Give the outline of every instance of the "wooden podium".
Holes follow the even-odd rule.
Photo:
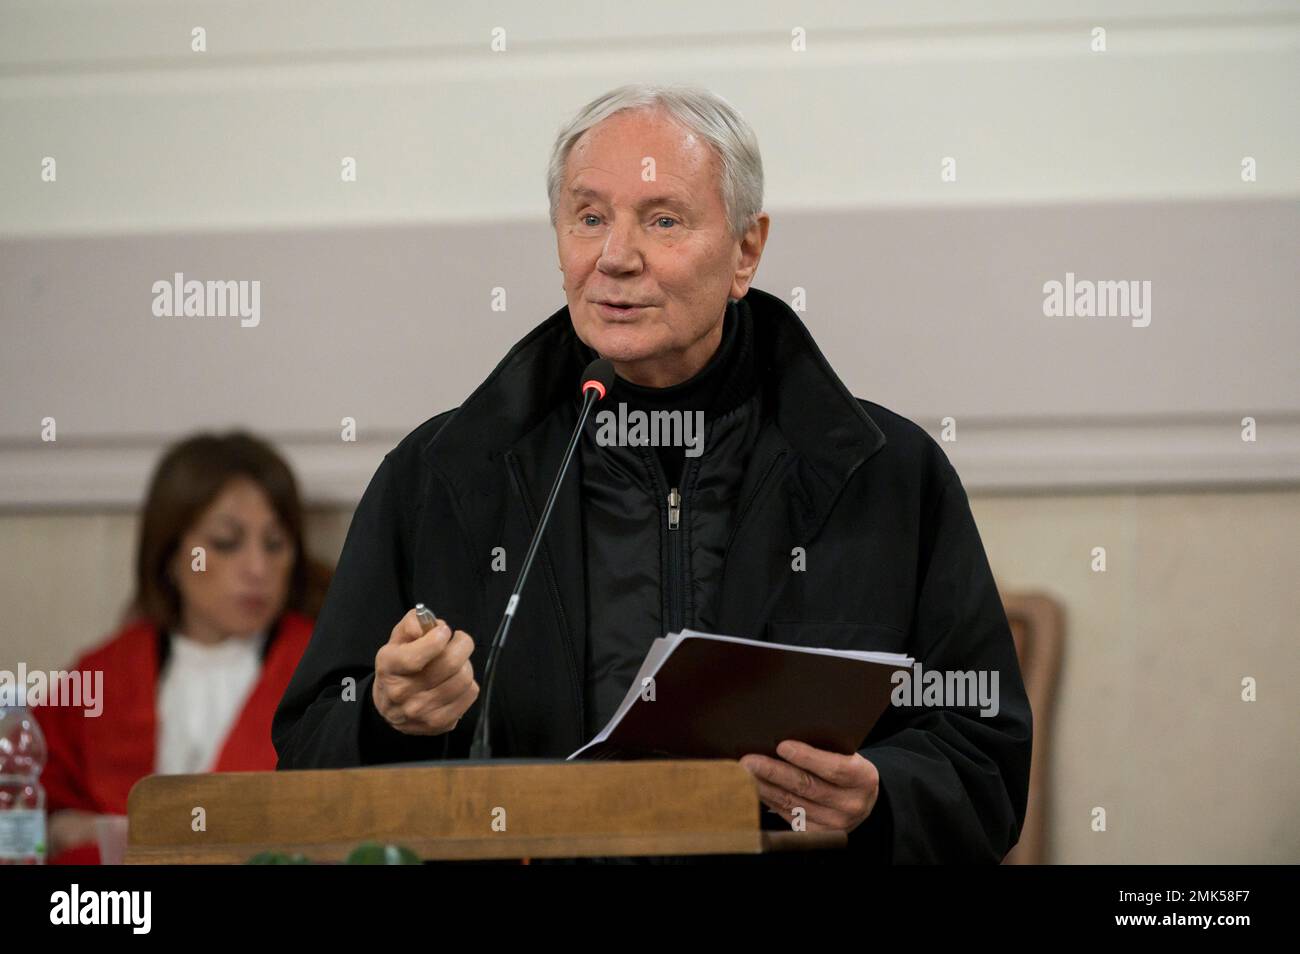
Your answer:
[[[342,861],[361,841],[403,844],[425,860],[449,860],[762,853],[771,851],[841,849],[848,841],[843,833],[766,831],[760,827],[760,805],[754,780],[738,762],[727,760],[674,760],[565,762],[503,760],[492,762],[441,762],[350,769],[150,776],[137,783],[129,795],[127,864],[189,864],[242,863],[261,851],[299,852],[314,861]]]

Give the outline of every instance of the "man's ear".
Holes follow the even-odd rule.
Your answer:
[[[737,301],[746,295],[753,280],[766,243],[770,226],[770,216],[765,212],[759,212],[747,228],[740,241],[740,257],[733,280],[731,294]]]

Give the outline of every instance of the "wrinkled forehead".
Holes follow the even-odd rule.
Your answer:
[[[567,157],[563,191],[568,195],[607,197],[610,189],[630,190],[638,195],[666,191],[679,193],[683,199],[699,199],[701,193],[716,194],[719,164],[711,144],[693,131],[662,111],[626,110],[609,117],[585,132],[575,143]]]

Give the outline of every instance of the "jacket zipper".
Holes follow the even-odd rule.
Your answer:
[[[667,514],[669,573],[669,632],[679,632],[683,626],[681,584],[682,564],[680,523],[681,507],[681,495],[677,487],[671,487],[667,497],[668,508]]]

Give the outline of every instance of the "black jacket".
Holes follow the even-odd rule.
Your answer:
[[[792,309],[773,296],[753,288],[738,304],[752,320],[763,418],[744,467],[714,603],[717,632],[778,642],[908,653],[928,670],[997,671],[1000,712],[989,719],[973,708],[890,707],[859,751],[880,770],[882,795],[872,817],[850,835],[850,849],[893,862],[999,861],[1017,841],[1027,802],[1032,723],[1008,624],[961,482],[939,446],[918,425],[848,393]],[[452,733],[437,737],[406,736],[387,726],[370,701],[375,655],[399,619],[419,601],[476,638],[473,666],[481,679],[486,651],[577,416],[576,383],[589,355],[574,333],[566,306],[521,339],[461,407],[427,420],[386,455],[358,505],[312,639],[275,716],[272,733],[281,768],[316,768],[466,756],[482,696]],[[500,662],[492,707],[494,756],[563,758],[588,740],[584,697],[587,626],[581,482],[570,477],[564,483]],[[496,547],[515,558],[506,574],[490,570]],[[792,569],[794,547],[805,548],[806,569]]]
[[[721,633],[716,610],[740,490],[762,426],[761,390],[757,385],[753,321],[749,308],[728,302],[723,341],[704,369],[687,381],[662,389],[643,389],[617,378],[578,446],[587,596],[587,647],[585,696],[586,736],[593,737],[610,720],[625,697],[655,639],[685,629]],[[611,427],[602,428],[602,418],[626,419],[623,408],[632,414],[676,413],[682,428],[678,445],[655,448],[612,440]],[[703,441],[695,427],[703,421]]]

